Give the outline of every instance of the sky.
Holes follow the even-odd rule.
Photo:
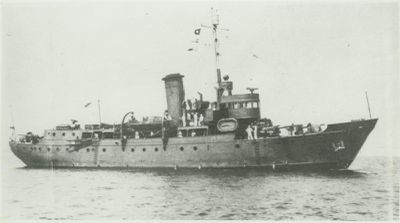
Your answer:
[[[68,124],[70,119],[76,119],[83,123],[98,123],[97,99],[100,103],[102,121],[108,123],[119,123],[126,112],[134,111],[137,117],[160,115],[166,108],[165,90],[162,78],[169,73],[180,73],[184,75],[184,84],[187,98],[195,98],[199,90],[207,100],[215,101],[216,77],[211,35],[211,30],[202,27],[199,37],[194,34],[194,30],[210,23],[211,8],[216,8],[220,17],[220,26],[228,30],[219,32],[221,58],[220,62],[223,75],[228,74],[234,83],[234,93],[246,93],[246,87],[258,87],[261,100],[261,116],[271,118],[274,124],[284,125],[294,123],[334,123],[369,117],[365,94],[368,90],[372,116],[380,119],[359,155],[391,155],[400,151],[400,142],[395,138],[400,135],[399,66],[398,4],[393,1],[213,1],[165,1],[161,2],[115,1],[2,1],[2,49],[1,102],[2,151],[10,153],[7,143],[10,134],[9,126],[14,125],[18,133],[34,132],[38,134],[59,124]],[[89,108],[83,106],[91,101]],[[198,38],[200,43],[193,43]]]

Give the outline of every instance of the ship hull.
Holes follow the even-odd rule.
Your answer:
[[[234,134],[230,134],[176,138],[170,138],[165,146],[160,138],[142,139],[129,139],[123,147],[120,139],[108,139],[84,145],[70,145],[62,141],[42,141],[36,144],[28,144],[11,141],[10,145],[12,152],[29,167],[49,168],[47,167],[60,168],[164,168],[246,168],[285,169],[289,170],[306,168],[319,169],[344,169],[348,168],[357,155],[369,134],[375,126],[377,119],[331,124],[322,132],[318,133],[292,136],[259,138],[255,140],[235,139]]]

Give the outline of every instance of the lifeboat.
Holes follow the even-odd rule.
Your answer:
[[[221,132],[232,132],[236,130],[238,126],[238,123],[236,119],[232,118],[225,118],[227,119],[222,119],[218,121],[217,126],[218,130]]]

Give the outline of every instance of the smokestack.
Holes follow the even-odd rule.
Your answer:
[[[185,98],[185,93],[182,79],[184,76],[178,73],[174,74],[170,74],[166,76],[162,79],[165,83],[166,95],[168,110],[169,113],[171,117],[174,122],[174,124],[178,125],[180,120],[182,116],[182,103]]]

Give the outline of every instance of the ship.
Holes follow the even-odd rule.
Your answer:
[[[233,94],[233,83],[228,75],[222,75],[219,63],[219,41],[218,37],[219,19],[217,16],[208,28],[212,30],[216,65],[217,86],[216,91],[216,100],[212,101],[205,100],[200,92],[195,100],[186,99],[183,81],[184,75],[179,73],[169,74],[161,79],[165,85],[167,108],[162,116],[150,116],[137,121],[133,111],[126,112],[119,124],[108,124],[104,123],[80,125],[75,119],[71,124],[59,125],[52,129],[45,130],[42,136],[36,135],[31,132],[10,139],[9,144],[12,151],[27,167],[38,168],[195,168],[259,168],[275,170],[293,170],[309,168],[314,170],[331,169],[346,169],[352,164],[368,136],[374,128],[378,119],[374,118],[352,120],[345,122],[322,125],[310,124],[294,124],[282,126],[274,124],[271,119],[260,117],[260,96],[257,92],[257,88],[247,88],[248,92],[244,94]]]

